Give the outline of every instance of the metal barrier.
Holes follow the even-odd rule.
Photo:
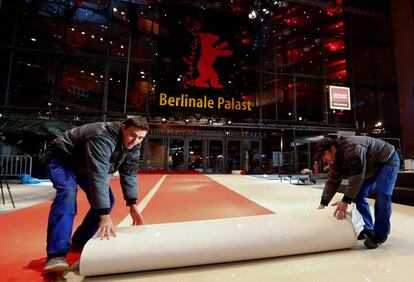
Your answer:
[[[32,157],[28,155],[0,155],[0,165],[2,169],[2,176],[19,176],[22,174],[27,174],[31,176],[32,168]]]

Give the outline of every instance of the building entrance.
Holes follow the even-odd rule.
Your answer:
[[[196,130],[179,136],[160,135],[150,134],[146,140],[143,157],[144,161],[143,170],[161,170],[170,172],[179,171],[196,171],[204,173],[230,173],[234,170],[242,170],[251,171],[255,165],[260,167],[261,143],[260,138],[244,138],[241,136],[233,136],[228,132],[221,132],[200,131]]]

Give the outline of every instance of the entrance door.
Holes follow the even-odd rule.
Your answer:
[[[171,139],[169,140],[168,153],[168,170],[171,171],[184,171],[187,169],[184,165],[184,140],[182,139]]]
[[[251,140],[250,143],[251,144],[249,154],[249,162],[250,160],[249,171],[251,173],[260,173],[262,169],[261,166],[261,157],[260,142]]]
[[[199,139],[201,140],[189,140],[189,145],[188,143],[189,148],[188,161],[188,171],[190,171],[194,170],[199,172],[203,172],[204,171],[203,158],[204,160],[203,153],[203,148],[204,148],[203,144],[203,140]]]
[[[229,173],[234,170],[241,170],[241,141],[239,140],[228,140],[227,143],[227,161],[226,172]]]
[[[224,173],[224,166],[223,145],[223,140],[208,140],[208,144],[207,165],[207,173]]]
[[[152,138],[148,140],[147,147],[147,158],[146,169],[151,170],[165,170],[165,165],[167,162],[167,152],[166,147],[164,144],[164,140],[162,139]]]

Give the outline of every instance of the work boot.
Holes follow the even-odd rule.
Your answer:
[[[364,243],[367,248],[373,249],[377,248],[383,243],[387,240],[387,236],[376,234],[374,234],[374,235],[366,240],[365,241]]]
[[[371,238],[374,234],[374,232],[370,230],[363,229],[359,234],[357,237],[357,240],[365,240]]]
[[[69,266],[64,256],[59,256],[57,257],[52,257],[48,258],[45,264],[44,269],[44,274],[46,275],[53,274],[60,275],[67,271],[69,268]]]

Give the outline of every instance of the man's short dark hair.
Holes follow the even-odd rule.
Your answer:
[[[338,145],[339,145],[337,140],[329,138],[330,137],[325,137],[317,142],[316,149],[317,151],[313,157],[313,160],[316,161],[320,159],[326,150],[328,150],[333,146],[338,147]]]
[[[130,128],[128,127],[134,126],[144,130],[149,131],[149,126],[146,118],[141,116],[136,116],[138,117],[133,117],[126,119],[123,123],[125,126],[125,128]]]

